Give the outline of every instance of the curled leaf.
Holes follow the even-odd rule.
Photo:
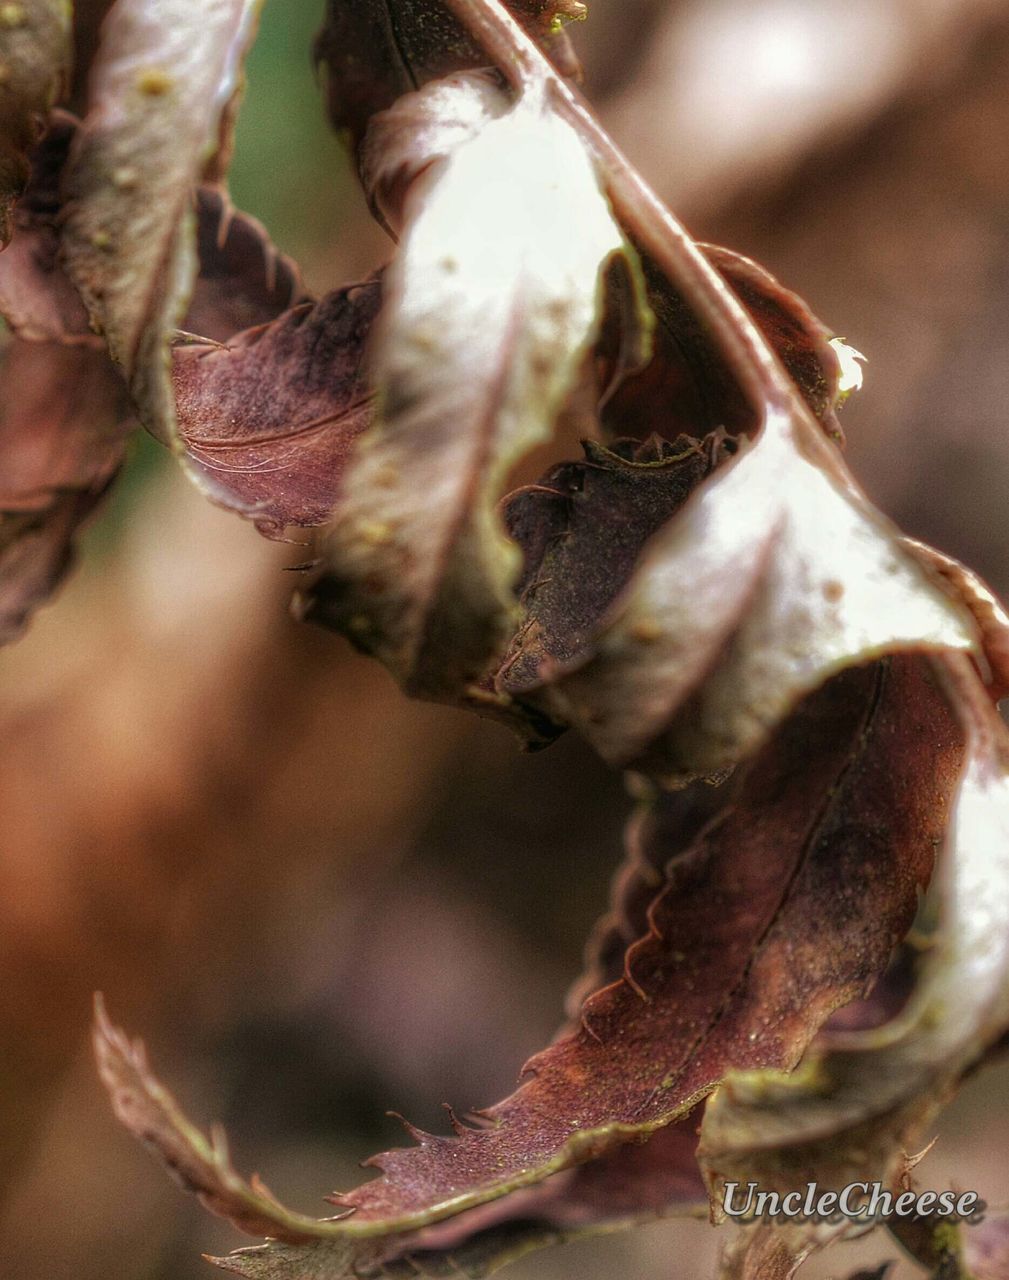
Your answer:
[[[173,377],[181,436],[194,469],[207,474],[215,500],[253,519],[262,533],[278,537],[287,525],[319,526],[331,519],[338,498],[343,474],[353,443],[372,418],[371,392],[365,380],[362,352],[382,298],[378,280],[336,291],[316,304],[306,302],[292,308],[272,322],[237,335],[227,344],[192,342],[173,352]]]
[[[550,437],[559,412],[576,387],[599,327],[604,272],[611,259],[629,252],[600,190],[591,159],[573,130],[540,101],[525,97],[511,107],[501,96],[497,116],[414,183],[407,200],[407,233],[387,278],[386,302],[373,363],[379,415],[352,462],[340,516],[322,552],[331,575],[343,584],[342,600],[331,613],[361,646],[379,655],[411,692],[452,699],[481,673],[514,622],[518,554],[503,532],[495,506],[506,475],[521,457]]]
[[[52,343],[33,343],[8,336],[0,355],[0,644],[17,637],[36,608],[48,599],[72,563],[74,538],[79,527],[101,499],[123,462],[126,438],[132,426],[124,407],[121,382],[102,352],[86,346],[67,347]]]
[[[78,292],[63,270],[60,260],[60,223],[63,207],[60,185],[79,122],[66,112],[54,111],[50,115],[46,132],[30,153],[30,179],[14,212],[15,240],[0,257],[0,312],[14,332],[29,340],[80,343],[100,347],[103,341],[91,330],[87,312]]]
[[[731,1069],[748,1064],[791,1066],[832,1009],[862,993],[879,973],[913,916],[919,886],[927,879],[960,758],[961,740],[944,720],[945,703],[918,661],[895,659],[891,663],[847,671],[806,701],[741,777],[732,804],[669,864],[669,880],[648,913],[649,931],[630,948],[623,976],[585,1002],[578,1027],[528,1063],[526,1082],[511,1097],[480,1115],[477,1129],[458,1124],[452,1138],[411,1131],[418,1145],[373,1159],[383,1176],[334,1201],[354,1216],[324,1228],[333,1245],[314,1246],[304,1262],[321,1276],[340,1275],[349,1242],[401,1235],[541,1181],[555,1173],[656,1132],[687,1113]],[[659,799],[647,840],[669,835],[660,812],[668,797]]]
[[[738,455],[719,469],[647,545],[636,572],[583,650],[552,669],[540,696],[558,720],[577,725],[608,761],[675,779],[720,770],[751,753],[800,697],[846,666],[899,650],[969,649],[976,641],[970,619],[902,547],[897,534],[855,488],[825,442],[817,452],[798,447],[787,420],[772,417],[752,445],[741,440]]]
[[[647,257],[642,258],[650,303],[657,319],[654,359],[615,389],[603,404],[602,423],[613,435],[643,438],[656,431],[671,440],[680,432],[699,437],[721,428],[735,435],[754,431],[760,424],[706,330],[691,307]],[[747,309],[827,435],[839,443],[843,438],[835,410],[840,399],[840,361],[826,326],[814,316],[806,303],[757,263],[724,247],[709,244],[699,247]]]
[[[29,179],[30,171],[28,153],[41,131],[42,121],[68,79],[71,53],[71,0],[20,0],[15,4],[6,4],[0,12],[0,246],[7,244],[13,234],[12,210]]]
[[[75,143],[65,181],[68,205],[62,244],[68,269],[115,361],[121,366],[144,425],[167,443],[177,439],[169,373],[168,339],[185,312],[198,268],[190,194],[218,146],[222,119],[237,87],[243,55],[254,33],[257,0],[118,0],[104,25],[102,44],[92,68],[89,108]]]
[[[715,1197],[722,1181],[741,1170],[770,1188],[803,1186],[811,1169],[824,1189],[837,1189],[859,1180],[893,1182],[903,1166],[902,1151],[910,1150],[961,1076],[1004,1031],[1009,1019],[1009,902],[1000,887],[1009,871],[1009,734],[966,659],[953,655],[932,660],[947,696],[946,720],[961,719],[967,743],[966,763],[958,785],[936,884],[940,915],[939,934],[910,1003],[896,1019],[876,1030],[825,1035],[822,1045],[794,1076],[785,1078],[765,1073],[732,1077],[708,1109],[702,1132],[702,1154]]]
[[[335,129],[347,132],[356,148],[373,116],[385,110],[405,94],[436,79],[487,66],[488,59],[441,2],[429,0],[328,0],[325,21],[315,43],[316,62],[326,67],[329,114]],[[561,26],[561,20],[583,18],[586,7],[577,0],[510,0],[508,7],[544,47],[564,75],[578,74],[578,62]]]

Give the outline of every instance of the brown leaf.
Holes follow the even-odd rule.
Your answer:
[[[65,111],[51,112],[46,133],[30,153],[31,171],[27,186],[14,212],[15,239],[0,257],[0,311],[14,332],[29,340],[80,343],[101,347],[103,341],[92,331],[84,304],[60,263],[60,222],[63,206],[60,185],[79,122]]]
[[[801,444],[788,421],[773,415],[752,444],[740,440],[738,455],[717,470],[649,542],[633,576],[581,653],[554,669],[539,698],[558,721],[576,724],[608,761],[674,779],[717,771],[737,762],[757,746],[799,698],[844,666],[898,650],[969,648],[976,640],[969,616],[902,547],[894,530],[857,490],[828,442],[803,435]]]
[[[169,373],[168,339],[185,311],[197,272],[191,193],[219,142],[222,114],[235,91],[243,57],[254,32],[257,4],[250,0],[118,0],[104,25],[102,44],[92,68],[89,109],[75,143],[65,181],[68,205],[62,243],[67,267],[113,357],[122,369],[144,425],[166,442],[175,440],[176,428]]]
[[[518,698],[551,682],[554,672],[582,656],[592,645],[603,617],[633,573],[645,543],[676,512],[725,454],[719,437],[702,443],[684,436],[673,443],[655,438],[640,447],[629,441],[615,443],[611,450],[589,441],[584,445],[586,461],[556,466],[536,483],[510,496],[505,515],[506,530],[524,551],[524,569],[519,588],[525,616],[497,672],[496,683],[503,693]]]
[[[1009,734],[967,660],[955,654],[931,660],[948,702],[947,722],[959,717],[967,743],[967,760],[956,791],[936,887],[940,916],[939,934],[908,1007],[892,1022],[873,1031],[825,1034],[821,1048],[791,1078],[762,1073],[731,1078],[706,1113],[701,1150],[715,1199],[721,1182],[743,1170],[769,1188],[797,1188],[808,1182],[812,1169],[824,1189],[838,1189],[856,1180],[892,1182],[904,1167],[904,1150],[910,1150],[963,1074],[1005,1030],[1009,1019],[1009,902],[1001,887],[1009,866]]]
[[[508,471],[534,446],[549,440],[564,402],[582,382],[585,361],[598,332],[606,267],[629,251],[600,190],[592,160],[572,129],[535,96],[511,105],[501,94],[496,116],[410,187],[405,240],[386,278],[386,303],[373,361],[379,416],[351,462],[341,513],[321,552],[330,575],[344,586],[336,621],[385,662],[411,693],[452,700],[479,676],[514,624],[517,552],[504,535],[495,506]],[[470,105],[470,86],[459,89]]]
[[[303,287],[297,265],[274,246],[260,221],[235,209],[223,187],[203,183],[195,192],[199,272],[182,326],[189,333],[223,343],[245,330],[270,322],[290,308],[309,299]]]
[[[132,428],[123,400],[122,383],[102,352],[89,347],[29,342],[8,336],[0,357],[0,532],[0,644],[16,638],[36,608],[48,598],[71,566],[75,532],[101,499],[122,463],[126,438]]]
[[[245,331],[225,345],[198,342],[176,348],[173,354],[173,378],[181,436],[194,468],[210,476],[214,500],[252,519],[263,534],[277,538],[287,525],[318,526],[332,519],[350,450],[372,418],[372,398],[364,373],[363,351],[381,301],[381,285],[375,280],[333,292],[317,304],[301,303],[269,324]],[[228,313],[249,303],[236,294],[229,302]]]
[[[27,183],[30,171],[28,152],[38,136],[41,121],[67,83],[70,65],[70,5],[64,0],[21,0],[16,4],[7,4],[0,15],[0,188],[0,247],[7,244],[13,233],[11,217],[14,204]]]
[[[735,804],[671,864],[669,884],[649,913],[650,932],[629,949],[625,976],[586,1001],[580,1027],[529,1062],[526,1081],[512,1097],[480,1115],[480,1126],[447,1138],[412,1131],[419,1145],[373,1159],[384,1176],[335,1201],[354,1216],[320,1229],[330,1243],[311,1246],[302,1261],[308,1275],[341,1276],[356,1238],[371,1240],[410,1231],[543,1180],[549,1175],[661,1129],[683,1115],[733,1067],[751,1064],[791,1066],[829,1012],[871,985],[914,914],[919,886],[927,879],[960,755],[960,742],[926,666],[913,658],[847,671],[805,702],[742,776]],[[271,1272],[272,1246],[243,1274],[282,1275],[290,1252],[281,1250]]]
[[[612,435],[644,438],[656,431],[671,440],[680,432],[700,437],[721,427],[734,434],[749,433],[759,424],[694,311],[647,257],[642,258],[650,304],[657,318],[654,359],[642,370],[622,383],[603,404],[602,421]],[[839,443],[843,438],[836,414],[840,368],[827,328],[814,316],[805,302],[752,260],[721,246],[699,245],[707,257],[734,290],[789,373],[827,434]]]
[[[443,5],[432,0],[328,0],[325,22],[316,40],[315,59],[327,69],[328,106],[333,127],[348,132],[355,147],[360,144],[372,116],[391,107],[397,99],[430,81],[488,65],[487,59]],[[508,7],[541,42],[560,70],[567,75],[578,74],[578,62],[556,19],[581,18],[586,7],[577,0],[511,0]]]

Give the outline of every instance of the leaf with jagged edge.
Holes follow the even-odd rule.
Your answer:
[[[71,56],[71,0],[20,0],[15,4],[5,4],[0,11],[0,247],[7,245],[13,233],[12,211],[30,177],[28,153],[37,138],[42,121],[64,87],[69,76]]]
[[[376,280],[334,291],[316,304],[305,302],[285,312],[271,323],[237,335],[226,344],[191,342],[173,352],[173,378],[181,436],[194,467],[213,475],[213,500],[255,521],[261,533],[278,538],[287,526],[318,527],[330,520],[339,497],[343,474],[355,440],[373,419],[372,396],[364,374],[363,349],[381,301],[381,284]]]
[[[702,1130],[701,1152],[716,1203],[721,1185],[743,1171],[769,1189],[802,1187],[815,1169],[815,1179],[826,1191],[861,1181],[893,1183],[903,1167],[903,1152],[912,1149],[962,1076],[1009,1027],[1009,901],[1003,887],[1009,871],[1009,734],[969,662],[958,654],[930,659],[948,695],[947,720],[961,719],[967,742],[966,763],[957,787],[946,842],[934,883],[939,909],[939,932],[912,998],[898,1017],[874,1031],[828,1034],[792,1077],[763,1072],[733,1076],[709,1105]]]
[[[61,176],[79,124],[73,115],[51,112],[48,131],[32,151],[32,178],[15,211],[17,235],[0,259],[0,310],[16,334],[4,348],[0,384],[24,387],[21,395],[5,397],[0,427],[0,644],[17,637],[33,611],[50,596],[72,563],[74,538],[80,524],[103,500],[123,461],[128,436],[136,427],[121,377],[109,360],[103,340],[91,331],[78,293],[60,266]],[[225,339],[247,325],[262,325],[304,296],[296,266],[275,249],[259,222],[235,210],[221,188],[203,185],[195,191],[200,272],[184,325],[212,339]],[[316,485],[317,451],[305,449],[303,492]],[[202,423],[210,453],[228,431],[228,423]],[[250,481],[236,479],[234,505],[241,505]],[[289,464],[285,474],[291,486],[297,488],[296,468]],[[278,457],[290,447],[278,441]]]
[[[708,333],[684,298],[645,256],[642,260],[650,304],[657,318],[654,359],[614,389],[602,405],[601,424],[611,435],[645,438],[656,431],[671,440],[679,433],[700,436],[721,428],[735,435],[755,430],[760,424]],[[828,436],[838,442],[844,440],[836,412],[839,401],[840,364],[827,327],[813,314],[804,300],[780,283],[771,273],[747,257],[721,246],[700,243],[699,247],[746,308]]]
[[[62,179],[81,122],[65,111],[51,112],[46,132],[30,153],[32,176],[15,211],[16,239],[0,257],[0,310],[12,331],[29,340],[104,346],[103,339],[92,330],[81,298],[61,263],[61,229],[64,213]],[[265,323],[306,298],[296,264],[276,249],[262,224],[233,207],[224,188],[205,183],[194,190],[199,272],[182,326],[183,330],[221,343],[240,331]]]
[[[894,528],[861,495],[829,441],[795,425],[789,416],[773,412],[754,441],[739,440],[737,455],[718,469],[647,545],[635,573],[581,653],[551,667],[536,697],[555,718],[578,727],[606,760],[670,780],[716,772],[751,754],[802,696],[845,667],[891,652],[971,649],[978,640],[972,618],[904,548]]]
[[[0,349],[0,630],[0,645],[18,638],[34,611],[50,597],[72,564],[76,532],[103,497],[122,464],[128,435],[133,429],[122,382],[102,351],[89,347],[30,342],[8,335]]]
[[[481,674],[514,623],[518,551],[504,535],[496,505],[507,472],[531,449],[551,438],[557,416],[584,376],[583,367],[599,330],[606,267],[631,252],[609,210],[590,157],[574,131],[536,94],[512,103],[499,94],[496,117],[412,182],[406,201],[404,241],[386,277],[386,298],[372,363],[378,415],[349,468],[340,514],[321,551],[328,574],[343,584],[341,622],[361,646],[380,656],[411,693],[452,700]],[[443,93],[438,109],[451,109]]]
[[[315,61],[326,69],[329,115],[335,129],[348,135],[354,147],[359,145],[373,116],[391,107],[396,100],[433,80],[486,66],[488,60],[440,0],[328,0],[325,19],[315,43]],[[577,0],[511,0],[507,7],[537,39],[563,75],[578,75],[579,65],[560,23],[585,17],[585,6]]]
[[[104,26],[101,46],[91,70],[89,108],[74,145],[64,183],[68,203],[62,241],[66,266],[114,360],[121,366],[142,421],[159,438],[179,449],[169,370],[168,340],[185,312],[198,270],[191,193],[220,144],[221,123],[239,85],[243,58],[255,32],[259,0],[118,0]]]
[[[791,1067],[831,1011],[866,991],[910,923],[946,818],[946,801],[960,763],[961,742],[945,720],[945,703],[916,659],[899,659],[845,672],[803,703],[741,777],[734,805],[671,864],[671,879],[649,912],[650,932],[629,949],[624,976],[586,1001],[578,1028],[530,1061],[518,1092],[480,1115],[479,1129],[457,1123],[454,1139],[411,1131],[418,1145],[372,1159],[383,1175],[333,1202],[354,1215],[319,1229],[329,1241],[304,1258],[304,1273],[335,1277],[359,1241],[367,1261],[376,1238],[398,1236],[542,1181],[553,1174],[662,1129],[688,1112],[732,1068],[753,1065]],[[259,1274],[268,1274],[269,1249],[257,1255]],[[153,1136],[172,1161],[176,1151]]]

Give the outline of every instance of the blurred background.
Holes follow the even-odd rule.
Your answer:
[[[360,1181],[357,1160],[402,1138],[388,1107],[441,1132],[443,1103],[483,1105],[511,1090],[524,1057],[551,1038],[589,926],[603,908],[627,808],[621,785],[571,736],[538,757],[521,756],[506,731],[447,709],[407,703],[381,668],[352,654],[340,639],[291,622],[286,609],[301,548],[267,543],[250,527],[204,503],[154,443],[139,439],[113,501],[87,533],[80,569],[18,644],[0,653],[0,1269],[3,1280],[195,1280],[215,1274],[200,1258],[244,1242],[176,1189],[113,1120],[95,1079],[86,1040],[92,991],[103,989],[113,1018],[148,1040],[156,1066],[197,1121],[224,1121],[241,1171],[259,1170],[284,1203],[322,1214],[321,1194]],[[590,20],[573,31],[586,68],[586,89],[608,127],[695,234],[756,256],[867,356],[866,385],[843,412],[851,465],[873,498],[908,531],[967,561],[1008,594],[1009,396],[1009,3],[983,0],[592,0]],[[389,253],[324,118],[308,52],[323,0],[267,0],[239,128],[232,184],[236,204],[261,218],[318,292],[368,272]],[[720,1235],[703,1224],[671,1222],[524,1260],[510,1271],[517,1280],[692,1280],[708,1275]],[[979,1074],[945,1118],[939,1144],[920,1170],[923,1185],[978,1189],[991,1203],[1009,1203],[1009,1068]],[[874,1239],[807,1267],[811,1280],[896,1256],[894,1245]]]

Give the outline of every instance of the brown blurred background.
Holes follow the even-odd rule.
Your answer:
[[[384,1110],[393,1106],[424,1127],[444,1126],[440,1102],[483,1105],[511,1089],[524,1056],[551,1037],[589,925],[603,907],[627,806],[620,784],[571,736],[539,757],[520,756],[506,731],[449,710],[407,703],[381,669],[286,614],[299,548],[267,544],[250,527],[204,503],[155,445],[139,440],[113,503],[88,533],[78,574],[0,663],[0,1270],[2,1280],[195,1280],[215,1274],[199,1257],[244,1243],[185,1197],[114,1123],[94,1078],[86,1041],[92,991],[104,990],[113,1017],[149,1040],[156,1065],[196,1118],[226,1123],[240,1169],[258,1168],[284,1202],[322,1213],[321,1193],[359,1180],[356,1160],[402,1137]],[[591,18],[574,33],[586,66],[586,89],[615,135],[696,235],[751,253],[806,297],[828,324],[867,355],[866,385],[844,411],[851,464],[871,495],[907,530],[968,561],[1009,594],[1005,523],[1009,456],[1009,3],[983,0],[593,0]],[[367,272],[388,253],[324,120],[308,52],[323,0],[268,0],[249,75],[232,180],[235,203],[260,217],[318,291]],[[527,1259],[510,1274],[547,1280],[695,1280],[708,1274],[718,1235],[702,1224],[673,1222]],[[1009,1116],[1002,1104],[1009,1071],[995,1067],[975,1080],[947,1116],[939,1145],[920,1171],[925,1185],[975,1187],[992,1203],[1009,1202]],[[808,1267],[813,1280],[897,1253],[876,1239]]]

